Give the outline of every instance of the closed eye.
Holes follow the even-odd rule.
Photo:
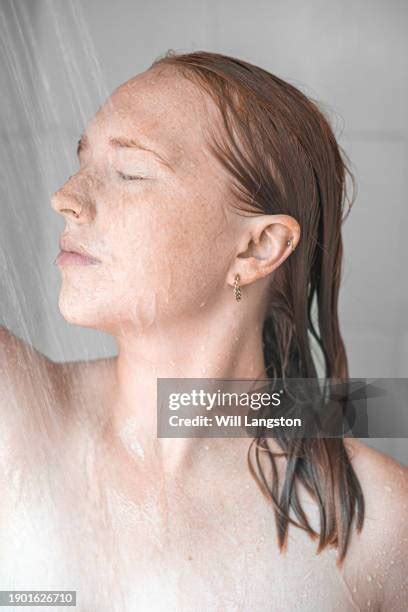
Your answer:
[[[144,176],[138,175],[133,175],[125,174],[119,171],[118,170],[118,175],[124,180],[130,181],[133,180],[144,180],[145,178]]]

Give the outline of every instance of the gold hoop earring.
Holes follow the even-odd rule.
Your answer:
[[[238,274],[236,274],[234,282],[234,289],[235,297],[236,301],[240,301],[242,296],[242,293],[241,288],[239,285],[240,275]]]

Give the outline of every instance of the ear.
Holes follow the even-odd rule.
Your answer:
[[[258,216],[245,218],[245,229],[238,246],[236,256],[229,269],[227,279],[228,284],[233,286],[236,274],[240,274],[240,286],[246,285],[265,277],[280,265],[295,250],[300,238],[300,226],[294,218],[288,215],[262,215]]]

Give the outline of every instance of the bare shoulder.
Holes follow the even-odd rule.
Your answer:
[[[399,536],[403,533],[407,535],[408,523],[408,468],[387,455],[380,452],[355,439],[346,439],[345,444],[354,469],[362,487],[365,500],[366,520],[367,529],[373,528],[371,535],[381,541],[385,530],[390,538],[393,532]],[[380,521],[383,528],[379,531],[378,526]]]
[[[5,328],[0,326],[0,417],[1,421],[0,436],[0,460],[2,468],[1,472],[3,480],[22,464],[23,458],[28,463],[32,461],[36,451],[40,447],[37,443],[44,438],[44,430],[47,424],[46,413],[51,410],[52,403],[57,393],[57,387],[53,373],[53,363],[46,356]]]
[[[363,562],[367,577],[374,586],[378,586],[382,610],[404,611],[408,597],[408,469],[392,458],[355,439],[346,439],[345,443],[352,465],[361,484],[365,501],[365,520],[361,535],[354,543],[354,552],[357,552],[356,558]]]
[[[0,325],[0,404],[16,398],[42,399],[43,403],[52,402],[54,406],[61,405],[73,407],[77,402],[86,402],[88,398],[95,400],[99,395],[103,395],[107,387],[112,385],[115,358],[99,359],[87,361],[77,361],[55,362],[5,328]]]
[[[354,469],[362,485],[367,505],[367,514],[378,512],[394,512],[396,504],[408,504],[408,468],[389,456],[377,450],[370,447],[357,439],[347,438],[344,442]]]
[[[29,390],[33,392],[44,385],[48,388],[52,380],[53,362],[40,352],[23,340],[4,327],[0,325],[0,406],[11,401],[22,392],[27,393]]]
[[[96,425],[105,400],[113,388],[113,359],[99,359],[87,361],[55,362],[29,344],[5,328],[0,326],[0,417],[2,424],[0,431],[0,455],[6,462],[10,460],[10,453],[14,453],[15,457],[23,452],[28,453],[33,447],[54,449],[64,443],[84,426],[89,424],[91,428]]]

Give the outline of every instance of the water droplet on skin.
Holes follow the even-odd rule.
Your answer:
[[[387,485],[383,487],[385,488],[384,489],[388,492],[392,492],[392,487],[391,487]]]
[[[367,576],[367,579],[370,583],[372,581],[372,577],[369,573]]]
[[[207,452],[209,450],[209,446],[207,445],[205,445],[204,448]]]
[[[357,586],[355,585],[352,590],[354,594],[355,593],[357,592]]]
[[[145,457],[145,454],[143,449],[139,442],[135,441],[130,444],[130,448],[132,452],[133,452],[137,455],[142,459],[146,458]]]
[[[200,309],[201,307],[205,306],[206,302],[205,301],[203,302],[199,305]]]
[[[203,374],[207,372],[207,368],[206,367],[202,367],[204,368],[201,368],[201,373],[203,373]]]

